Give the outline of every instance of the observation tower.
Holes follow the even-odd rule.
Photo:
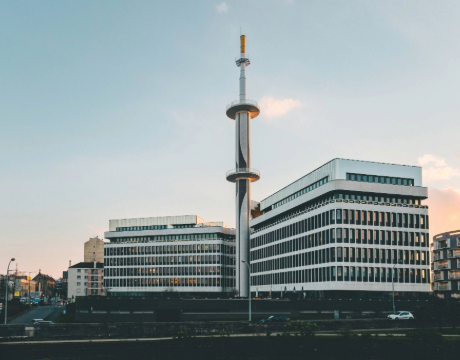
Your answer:
[[[241,35],[240,39],[241,45],[241,50],[239,55],[235,58],[236,64],[240,68],[239,91],[239,100],[234,101],[226,107],[226,115],[230,118],[236,121],[236,145],[235,168],[227,172],[226,177],[227,180],[236,184],[236,286],[240,297],[249,297],[249,272],[247,264],[250,264],[250,188],[251,182],[259,181],[260,175],[258,170],[251,168],[250,157],[250,120],[258,116],[260,112],[257,102],[246,99],[246,82],[245,67],[250,64],[250,59],[248,55],[245,51],[245,35]]]

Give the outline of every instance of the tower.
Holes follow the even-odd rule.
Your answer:
[[[235,58],[236,64],[240,68],[239,91],[239,100],[234,101],[226,108],[226,115],[230,118],[236,121],[236,139],[235,168],[227,172],[226,176],[227,180],[236,184],[236,287],[241,297],[249,297],[249,274],[247,264],[250,264],[250,229],[249,225],[250,217],[250,184],[260,179],[260,174],[258,170],[251,168],[250,157],[250,120],[258,116],[260,112],[257,102],[246,99],[246,84],[245,67],[251,63],[248,55],[245,51],[245,35],[241,35],[240,39],[241,45],[240,55]]]

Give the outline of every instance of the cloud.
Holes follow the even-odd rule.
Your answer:
[[[292,99],[275,100],[272,96],[264,96],[259,103],[263,116],[267,118],[275,118],[284,115],[294,109],[302,106],[301,101]]]
[[[91,225],[88,225],[88,228],[95,232],[102,240],[104,237],[104,232],[108,230],[104,228],[100,229],[97,228]]]
[[[219,13],[227,12],[228,10],[228,5],[224,2],[222,2],[222,3],[216,6]]]
[[[430,154],[426,154],[418,158],[418,162],[420,166],[423,166],[423,178],[425,182],[430,183],[438,182],[442,181],[449,180],[455,177],[460,177],[460,170],[446,165],[445,159],[439,158]],[[426,165],[431,165],[429,167]]]
[[[460,229],[460,190],[452,188],[449,188],[441,190],[433,188],[429,188],[429,194],[428,199],[423,202],[429,206],[429,211],[430,221],[429,219],[430,235],[431,238],[437,234]]]

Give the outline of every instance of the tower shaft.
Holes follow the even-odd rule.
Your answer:
[[[240,297],[248,297],[250,292],[249,285],[249,272],[247,264],[250,264],[250,201],[250,192],[251,182],[256,181],[260,178],[259,172],[255,169],[251,169],[250,154],[250,120],[258,115],[260,111],[256,102],[246,99],[246,78],[245,67],[250,64],[250,60],[245,51],[245,36],[241,35],[241,53],[236,59],[236,64],[240,67],[239,90],[239,100],[234,102],[227,107],[227,116],[235,120],[236,139],[235,148],[235,168],[227,173],[227,180],[236,183],[236,197],[235,199],[236,211],[236,280],[235,285]]]

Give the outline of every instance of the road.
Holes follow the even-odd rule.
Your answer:
[[[34,319],[40,319],[47,320],[55,322],[57,318],[64,308],[64,306],[41,306],[34,309],[14,319],[9,322],[11,324],[26,324],[30,323]]]

